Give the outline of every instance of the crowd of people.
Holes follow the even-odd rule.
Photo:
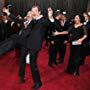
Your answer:
[[[50,68],[54,68],[54,64],[57,65],[63,63],[64,63],[64,59],[66,51],[66,47],[69,42],[70,46],[70,55],[67,68],[66,67],[65,72],[71,74],[75,76],[79,76],[79,72],[80,66],[85,64],[85,60],[86,56],[90,55],[90,16],[86,13],[81,14],[77,13],[71,20],[68,19],[65,12],[62,12],[59,10],[54,11],[51,7],[48,7],[47,11],[47,15],[45,16],[42,15],[40,7],[38,5],[34,5],[31,10],[27,12],[26,16],[23,19],[19,14],[16,18],[7,8],[4,7],[2,11],[3,11],[3,14],[2,19],[0,22],[0,39],[1,45],[3,44],[2,42],[6,43],[8,40],[8,39],[14,41],[13,44],[14,48],[16,48],[17,47],[20,51],[20,70],[19,72],[20,80],[23,84],[25,81],[25,74],[26,60],[26,56],[29,52],[30,56],[30,64],[32,76],[33,80],[35,84],[33,87],[33,90],[36,90],[42,86],[42,80],[41,82],[39,71],[37,65],[37,58],[42,46],[43,41],[47,42],[46,43],[46,47],[48,47],[48,54],[49,56],[48,61],[49,59],[48,64]],[[57,61],[57,57],[58,55],[58,59]],[[8,51],[10,48],[9,46],[9,48]]]

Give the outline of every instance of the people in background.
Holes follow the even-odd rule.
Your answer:
[[[74,25],[70,27],[68,31],[59,32],[55,32],[54,35],[59,35],[66,34],[70,33],[70,57],[67,68],[65,71],[68,73],[75,75],[79,75],[80,63],[81,59],[83,59],[82,56],[83,53],[81,52],[85,52],[83,50],[83,45],[84,41],[87,37],[87,30],[85,26],[83,25],[84,19],[85,18],[81,15],[77,14],[76,16],[75,14],[74,21]]]

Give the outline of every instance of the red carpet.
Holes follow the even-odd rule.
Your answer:
[[[69,53],[68,52],[68,48],[67,50],[66,57],[65,55],[65,60],[64,64],[60,64],[60,65],[54,67],[56,68],[52,69],[49,67],[48,66],[48,53],[47,49],[46,49],[43,47],[39,55],[38,62],[38,64],[40,72],[41,78],[43,85],[40,90],[90,90],[90,57],[87,57],[85,65],[80,68],[80,76],[78,77],[74,77],[76,76],[69,75],[64,72],[65,68],[67,65]],[[31,90],[31,88],[33,85],[33,83],[30,70],[29,65],[27,65],[26,70],[26,76],[25,78],[26,82],[25,84],[21,84],[20,85],[18,76],[19,64],[19,59],[15,57],[15,53],[16,52],[12,51],[8,53],[2,57],[0,57],[0,90]]]

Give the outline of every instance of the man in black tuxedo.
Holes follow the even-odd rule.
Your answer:
[[[41,11],[39,6],[33,6],[31,12],[32,10],[34,20],[32,20],[32,21],[27,28],[29,30],[26,30],[30,32],[29,33],[25,33],[24,35],[26,34],[26,36],[25,47],[22,47],[21,51],[22,49],[22,51],[20,70],[20,74],[21,80],[24,80],[25,68],[26,64],[25,59],[25,55],[26,57],[27,52],[30,53],[30,64],[32,76],[35,84],[33,88],[35,90],[36,90],[42,86],[42,82],[41,81],[40,76],[37,65],[37,60],[38,54],[41,49],[43,41],[45,35],[45,31],[48,29],[46,28],[51,26],[51,22],[47,19],[42,16],[44,15],[41,15]]]
[[[60,37],[59,41],[60,40],[58,45],[59,57],[59,63],[63,63],[64,61],[64,59],[66,51],[66,47],[68,40],[68,35],[59,35],[59,39]],[[70,26],[70,24],[66,17],[63,13],[60,13],[61,15],[60,19],[59,17],[60,21],[59,19],[60,23],[60,27],[61,31],[67,31]],[[55,16],[57,17],[57,15]],[[56,19],[57,19],[58,18],[56,18]]]

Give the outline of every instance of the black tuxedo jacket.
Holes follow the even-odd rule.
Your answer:
[[[69,21],[65,21],[64,26],[61,26],[61,31],[67,31],[68,30],[70,26],[70,22]],[[61,35],[61,39],[63,43],[66,39],[68,42],[69,38],[69,35]]]
[[[24,37],[23,38],[22,40],[24,41],[23,45],[28,49],[30,49],[28,50],[32,52],[35,51],[39,51],[41,48],[43,40],[45,35],[45,31],[48,29],[46,28],[51,26],[51,25],[50,21],[47,19],[43,17],[41,19],[37,20],[35,20],[31,21],[31,22],[28,27],[27,29],[23,30],[22,34],[20,36]]]

